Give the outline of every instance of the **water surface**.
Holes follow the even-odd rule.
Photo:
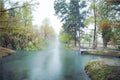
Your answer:
[[[47,50],[39,51],[18,51],[18,53],[14,55],[8,57],[0,60],[2,64],[0,66],[1,66],[1,70],[3,71],[1,80],[89,80],[89,79],[84,70],[84,65],[91,60],[100,59],[104,59],[113,60],[117,62],[119,62],[120,60],[116,58],[110,57],[104,57],[88,55],[81,55],[76,51],[72,51],[68,49],[67,49],[61,45],[58,41],[59,40],[55,40],[49,47]]]

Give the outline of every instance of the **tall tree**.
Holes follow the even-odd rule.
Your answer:
[[[99,2],[98,0],[98,8],[97,12],[99,20],[98,19],[99,22],[97,23],[101,24],[97,26],[101,27],[101,31],[103,40],[103,47],[106,48],[109,41],[110,41],[112,34],[111,23],[110,25],[111,20],[114,16],[113,17],[114,14],[110,9],[107,4],[104,0],[100,0]]]
[[[77,39],[78,41],[77,36],[77,32],[80,31],[80,27],[82,28],[85,26],[83,24],[85,16],[84,17],[85,13],[85,10],[83,13],[82,10],[81,11],[80,13],[80,9],[84,9],[83,8],[87,5],[85,5],[85,1],[74,0],[70,0],[70,2],[68,2],[65,0],[55,0],[54,5],[56,16],[57,14],[59,18],[60,16],[62,23],[63,21],[63,27],[66,32],[71,35],[72,35],[72,37],[74,41],[74,46],[78,45],[77,44]]]
[[[97,46],[97,4],[98,0],[90,0],[90,2],[89,11],[88,9],[90,16],[89,14],[90,17],[87,18],[85,22],[87,25],[91,23],[95,24],[94,25],[94,29],[92,30],[94,30],[93,43],[92,47],[95,49]],[[91,14],[92,14],[93,15],[91,15]]]

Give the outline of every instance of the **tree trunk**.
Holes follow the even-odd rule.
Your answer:
[[[96,49],[97,45],[96,32],[96,6],[94,1],[94,31],[93,44],[93,49]]]
[[[14,40],[12,38],[11,42],[12,48],[13,49],[15,50],[16,48]]]
[[[79,29],[78,41],[79,47],[79,52],[81,48],[81,44],[80,35],[80,31]]]
[[[89,42],[89,48],[90,46],[90,40]]]
[[[78,38],[74,37],[74,45],[76,48],[77,44],[77,39]]]
[[[77,44],[77,33],[75,28],[74,37],[74,45],[76,48]]]
[[[103,38],[103,48],[107,48],[107,40]]]

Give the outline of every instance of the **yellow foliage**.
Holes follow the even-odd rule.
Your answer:
[[[100,28],[101,28],[105,30],[106,29],[110,29],[111,27],[110,28],[111,25],[109,21],[104,20],[102,21],[98,24]]]

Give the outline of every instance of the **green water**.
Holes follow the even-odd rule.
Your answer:
[[[1,66],[1,70],[3,71],[1,80],[90,80],[86,74],[84,70],[84,66],[88,61],[98,59],[110,59],[114,60],[119,61],[119,59],[111,57],[104,57],[88,55],[81,55],[76,51],[72,51],[68,49],[67,49],[61,45],[58,41],[54,41],[49,47],[47,50],[39,51],[18,51],[18,53],[14,55],[8,57],[0,60],[2,64],[0,66]]]

